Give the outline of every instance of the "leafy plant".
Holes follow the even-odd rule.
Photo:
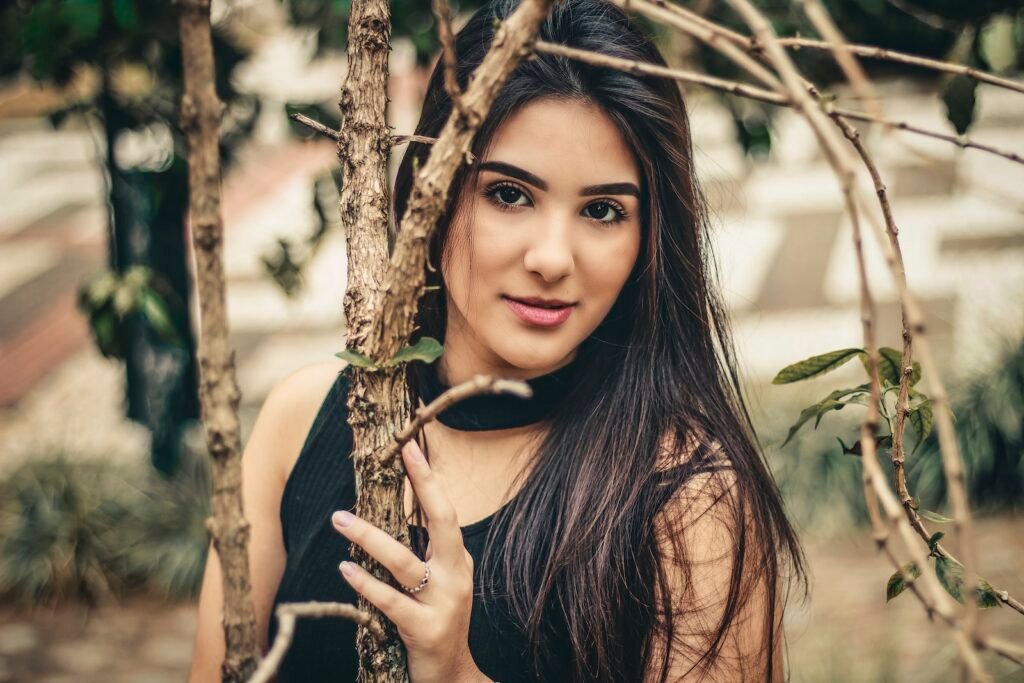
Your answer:
[[[801,381],[822,375],[841,367],[854,358],[859,358],[867,374],[868,360],[866,350],[858,348],[847,348],[814,356],[787,366],[778,372],[771,383],[779,385]],[[814,419],[814,429],[818,427],[823,417],[832,412],[841,410],[851,404],[865,406],[870,396],[870,383],[864,383],[855,386],[835,390],[818,402],[803,409],[797,421],[791,426],[782,446],[786,445],[809,420]],[[876,437],[878,447],[892,447],[894,408],[886,401],[899,390],[900,378],[904,372],[901,368],[901,351],[883,346],[879,351],[879,374],[881,382],[880,411],[888,424],[890,432]],[[931,432],[933,421],[932,407],[927,395],[913,387],[921,380],[921,366],[916,360],[909,369],[910,400],[908,420],[917,434],[916,450]],[[862,446],[858,440],[850,447],[838,438],[843,454],[860,455]]]
[[[158,479],[142,466],[129,467],[107,462],[75,462],[60,454],[26,462],[0,484],[0,595],[18,602],[36,604],[80,600],[93,604],[114,600],[128,591],[145,589],[173,597],[193,595],[200,584],[207,546],[207,533],[203,522],[208,509],[209,482],[202,462],[171,480]]]
[[[120,274],[115,270],[105,270],[80,287],[78,294],[78,307],[89,319],[92,332],[98,348],[107,357],[124,359],[130,339],[129,322],[134,317],[140,317],[160,340],[179,346],[183,344],[163,296],[157,290],[156,276],[151,268],[143,266],[132,266]],[[168,288],[160,287],[169,293]]]

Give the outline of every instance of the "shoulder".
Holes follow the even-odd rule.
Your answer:
[[[283,485],[296,461],[306,438],[323,403],[341,372],[347,364],[340,360],[332,360],[306,366],[290,373],[277,382],[268,394],[263,403],[246,447],[244,460],[248,466],[256,466],[265,472],[269,470],[273,471],[278,484]]]

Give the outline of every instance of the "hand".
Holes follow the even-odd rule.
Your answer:
[[[468,638],[473,590],[473,559],[465,548],[454,508],[415,441],[409,441],[401,451],[408,477],[427,517],[427,528],[430,538],[426,554],[430,569],[429,582],[417,593],[404,592],[378,579],[353,562],[341,562],[341,573],[351,586],[394,623],[407,650],[410,683],[478,683],[489,680],[477,669],[469,649]],[[423,562],[408,548],[376,526],[344,510],[333,514],[332,521],[337,530],[388,569],[400,584],[413,588],[419,585],[425,571]]]

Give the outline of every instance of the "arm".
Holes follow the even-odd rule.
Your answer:
[[[279,514],[283,488],[323,400],[344,363],[329,362],[310,366],[291,374],[276,385],[265,400],[244,450],[242,461],[242,491],[245,514],[251,526],[249,550],[252,599],[261,651],[267,651],[266,639],[271,606],[286,563]],[[219,559],[211,544],[199,598],[198,619],[193,658],[188,683],[219,683],[221,679],[220,667],[224,654],[222,577]]]
[[[774,553],[773,547],[762,548],[750,509],[743,509],[732,469],[696,475],[680,489],[666,506],[656,525],[664,570],[673,612],[673,635],[670,647],[668,681],[783,681],[781,610],[777,591],[767,584],[766,573],[761,568],[766,553]],[[651,683],[657,680],[666,646],[665,634],[657,633],[654,640],[654,654],[646,678]],[[734,573],[737,562],[736,549],[742,537],[745,555],[739,562],[740,569]],[[771,672],[767,670],[769,663],[769,645],[772,631],[775,639],[771,644]],[[717,656],[704,658],[708,650],[717,650]],[[660,586],[656,589],[659,602],[664,594]],[[774,613],[769,615],[769,602],[774,602]]]

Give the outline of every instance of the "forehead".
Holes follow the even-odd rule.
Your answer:
[[[544,98],[521,107],[497,129],[484,160],[500,160],[533,172],[553,185],[580,186],[610,182],[632,181],[639,184],[640,178],[634,155],[611,118],[598,107],[575,100]]]

